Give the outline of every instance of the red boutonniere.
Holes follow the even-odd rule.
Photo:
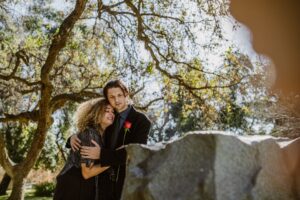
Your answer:
[[[124,126],[125,132],[129,131],[130,127],[131,129],[132,123],[128,121],[127,121],[125,121]]]
[[[123,147],[124,145],[127,132],[130,132],[130,127],[131,129],[132,123],[131,122],[126,120],[124,123],[124,127],[123,125],[124,129],[125,133],[124,132],[123,143]],[[120,165],[118,168],[116,180],[118,181],[118,177],[120,168]]]
[[[131,122],[126,120],[124,123],[124,128],[125,132],[123,140],[123,144],[124,146],[125,139],[127,132],[130,132],[130,127],[131,129],[132,123]]]

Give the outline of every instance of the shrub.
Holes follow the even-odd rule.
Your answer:
[[[48,196],[53,196],[55,187],[55,184],[51,182],[45,182],[43,183],[34,185],[33,188],[34,186],[35,191],[34,195],[37,196],[46,196],[50,197]]]

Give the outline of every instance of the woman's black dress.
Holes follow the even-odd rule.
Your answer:
[[[98,176],[87,179],[84,179],[81,172],[81,163],[86,163],[88,167],[91,162],[95,162],[93,160],[81,158],[79,150],[75,152],[71,150],[70,155],[69,153],[68,159],[64,167],[57,177],[57,183],[54,196],[54,200],[93,200],[98,199],[98,190],[95,189],[98,188]],[[91,142],[92,138],[94,140],[102,147],[103,145],[100,134],[98,133],[97,129],[92,126],[88,126],[83,132],[78,134],[78,136],[81,141],[81,146],[94,146]]]

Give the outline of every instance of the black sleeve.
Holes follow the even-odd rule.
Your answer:
[[[106,149],[102,148],[100,154],[100,160],[101,166],[113,166],[122,165],[126,163],[126,150],[123,148],[118,150],[114,150]]]
[[[91,142],[92,139],[94,139],[91,132],[87,130],[84,131],[78,134],[78,137],[81,141],[81,145],[84,146],[94,146]],[[80,155],[80,163],[86,163],[86,165],[88,168],[93,161],[94,163],[94,160],[92,159],[82,158]]]
[[[70,140],[72,136],[70,136],[67,140],[65,147],[67,148],[71,148],[71,145]]]
[[[151,123],[149,119],[147,117],[143,116],[142,120],[138,123],[135,131],[136,133],[134,134],[130,143],[146,144],[148,139],[148,136],[150,131]]]
[[[126,151],[124,148],[117,150],[104,149],[101,149],[100,158],[100,162],[102,166],[110,166],[121,165],[126,164],[126,160],[127,154],[126,156]],[[148,135],[150,130],[151,124],[150,120],[144,116],[141,121],[136,122],[137,124],[132,133],[134,132],[134,135],[132,135],[129,143],[131,144],[134,143],[145,144],[147,143]]]

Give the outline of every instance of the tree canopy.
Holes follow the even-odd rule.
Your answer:
[[[196,0],[184,1],[174,0],[170,1],[144,0],[105,1],[69,0],[62,3],[57,1],[11,1],[1,0],[0,6],[0,127],[3,131],[10,123],[19,125],[6,130],[14,136],[16,128],[23,127],[18,131],[23,134],[31,124],[30,140],[22,159],[15,163],[10,160],[8,142],[4,138],[4,134],[0,134],[0,163],[14,183],[11,199],[23,199],[22,186],[25,178],[43,152],[47,135],[56,133],[56,144],[59,151],[63,154],[61,139],[67,136],[58,135],[55,126],[64,133],[70,124],[58,125],[52,122],[64,117],[66,123],[70,121],[69,115],[75,110],[70,108],[76,103],[88,99],[102,96],[102,88],[107,81],[114,78],[122,78],[130,88],[130,95],[138,108],[145,110],[154,122],[151,138],[152,141],[168,140],[175,135],[181,135],[187,131],[201,129],[223,129],[241,132],[252,132],[254,104],[267,94],[263,85],[264,77],[262,64],[255,61],[225,39],[222,28],[222,20],[230,16],[227,0]],[[221,54],[222,62],[215,66],[205,62],[206,52],[215,50],[225,42],[227,42]],[[57,112],[67,112],[57,116]]]

